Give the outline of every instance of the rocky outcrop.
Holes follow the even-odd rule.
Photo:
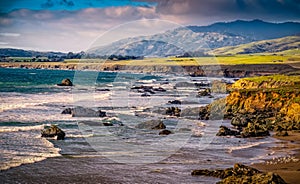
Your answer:
[[[100,110],[96,111],[92,109],[88,108],[80,107],[74,107],[76,108],[72,108],[71,111],[72,117],[106,117],[106,112]]]
[[[59,140],[64,140],[65,136],[65,132],[63,131],[55,125],[50,125],[52,126],[41,131],[41,136],[44,137],[51,137],[51,138],[56,136],[56,139]]]
[[[256,169],[240,164],[236,163],[233,168],[229,168],[222,170],[206,170],[208,169],[196,170],[192,171],[191,175],[196,176],[202,176],[217,177],[223,179],[217,183],[220,184],[242,183],[253,184],[266,183],[286,184],[286,182],[278,175],[274,173],[264,173]]]
[[[163,130],[159,132],[159,135],[168,135],[173,133],[169,130]]]
[[[165,129],[166,127],[163,122],[164,121],[158,120],[150,120],[145,122],[144,122],[137,125],[136,128],[143,129],[154,130]]]
[[[279,135],[286,135],[284,131],[291,130],[300,130],[300,76],[292,76],[274,75],[276,76],[261,77],[242,79],[232,85],[230,94],[226,98],[214,101],[214,102],[207,106],[198,108],[199,115],[198,116],[200,120],[227,119],[231,119],[231,124],[237,128],[240,131],[241,137],[247,137],[268,136],[270,131],[277,131]],[[232,132],[222,127],[217,135],[232,135]],[[188,109],[184,109],[182,115],[188,114]]]
[[[114,118],[106,118],[102,120],[104,126],[124,126],[124,125],[119,119],[112,117]]]
[[[217,134],[215,135],[218,136],[235,136],[240,135],[240,132],[233,130],[230,129],[224,126],[220,126],[220,128]]]
[[[65,78],[67,79],[63,79],[60,84],[56,84],[59,86],[73,86],[73,84],[69,78]]]
[[[261,125],[257,123],[248,123],[247,127],[243,128],[242,133],[241,131],[241,135],[243,138],[252,137],[256,137],[269,136],[270,134],[266,126],[267,125]]]

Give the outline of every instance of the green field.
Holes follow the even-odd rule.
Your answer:
[[[39,64],[75,64],[80,63],[85,64],[100,63],[104,63],[108,65],[126,65],[149,66],[154,66],[152,65],[165,66],[180,65],[184,66],[205,65],[229,65],[252,64],[296,64],[300,62],[300,55],[296,55],[290,54],[292,55],[240,55],[228,56],[204,57],[182,58],[171,57],[165,58],[146,58],[142,60],[125,60],[117,61],[98,59],[67,59],[62,62],[33,62]],[[15,61],[21,59],[19,58],[10,58]]]

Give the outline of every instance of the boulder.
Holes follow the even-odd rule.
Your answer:
[[[65,132],[63,131],[55,125],[50,125],[52,126],[41,131],[41,136],[44,137],[53,137],[57,136],[57,138],[55,139],[59,140],[63,140],[65,137]]]
[[[119,119],[112,117],[114,118],[107,118],[103,120],[102,121],[104,126],[124,126],[124,125]]]
[[[168,107],[166,110],[166,115],[175,116],[179,117],[181,112],[181,111],[182,110],[177,107]]]
[[[64,109],[61,113],[62,114],[72,114],[72,108],[68,108]]]
[[[223,126],[220,126],[220,128],[217,134],[215,135],[218,136],[236,136],[240,134],[238,131],[232,130],[227,127]]]
[[[151,120],[144,122],[137,125],[136,128],[142,129],[157,130],[161,129],[165,129],[166,127],[163,122],[164,121],[158,120]]]
[[[92,109],[88,108],[80,107],[77,107],[73,108],[71,112],[73,118],[74,117],[106,117],[106,112],[100,110],[96,111]]]
[[[168,101],[168,104],[176,104],[181,105],[182,102],[179,100],[174,100],[172,101]]]
[[[160,130],[159,135],[168,135],[173,133],[169,130],[165,130],[167,129],[161,131]]]
[[[56,84],[59,86],[73,86],[73,85],[70,79],[68,78],[64,79],[63,79],[60,84]]]

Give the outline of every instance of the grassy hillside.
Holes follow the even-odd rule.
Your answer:
[[[287,36],[289,37],[277,38],[279,39],[266,40],[248,43],[249,44],[244,44],[236,46],[232,46],[224,47],[213,50],[209,52],[209,54],[220,55],[225,55],[246,54],[261,53],[265,53],[292,54],[299,54],[300,42],[300,36]]]
[[[298,64],[300,61],[300,55],[290,54],[292,55],[249,55],[244,54],[244,55],[225,56],[209,57],[204,57],[182,58],[171,57],[165,58],[147,58],[140,60],[124,60],[116,61],[100,59],[67,59],[63,62],[31,62],[31,64],[54,64],[58,65],[82,63],[83,64],[94,64],[117,65],[126,65],[149,66],[162,66],[183,65],[187,66],[208,65],[227,65],[250,64]],[[10,57],[14,61],[18,60],[18,58]],[[25,64],[28,62],[16,62]]]

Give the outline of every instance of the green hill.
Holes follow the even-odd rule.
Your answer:
[[[299,47],[300,49],[300,36],[287,36],[289,37],[285,37],[276,39],[259,41],[235,46],[229,46],[215,49],[209,52],[208,53],[208,54],[217,55],[229,55],[244,54],[265,53],[269,53],[288,54],[286,53],[300,54]]]

